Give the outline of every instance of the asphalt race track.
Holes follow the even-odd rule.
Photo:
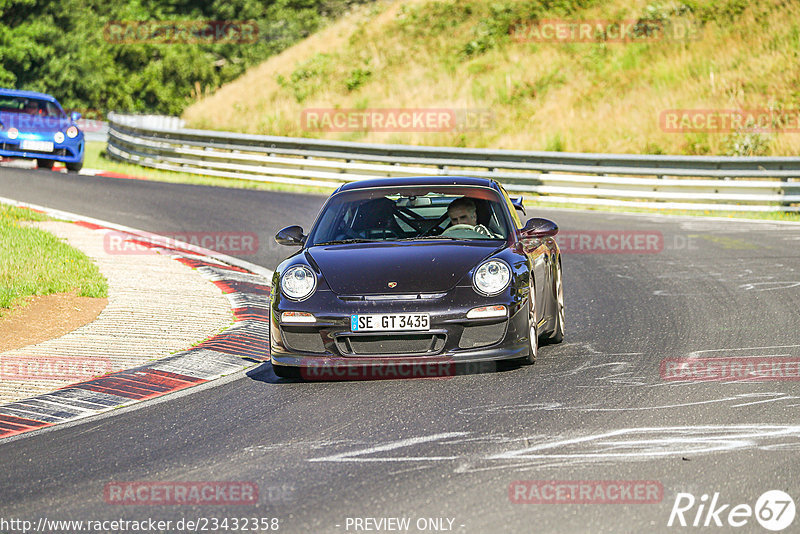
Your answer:
[[[753,516],[728,516],[737,504],[753,509],[767,490],[784,490],[800,505],[800,393],[797,370],[800,349],[800,225],[544,210],[535,214],[554,219],[576,248],[587,238],[591,249],[563,251],[567,330],[564,344],[543,347],[535,366],[431,380],[305,383],[277,379],[268,363],[222,382],[89,420],[0,443],[0,518],[87,520],[117,519],[194,520],[201,518],[277,518],[284,532],[354,532],[378,525],[365,519],[410,518],[408,533],[450,528],[455,532],[646,532],[699,531],[707,520],[705,532],[766,532]],[[0,168],[0,196],[61,209],[154,232],[222,231],[259,233],[259,251],[241,258],[272,269],[293,249],[275,246],[272,236],[281,227],[296,223],[308,228],[325,197],[90,177]],[[103,500],[106,484],[130,481],[246,481],[259,485],[258,505],[117,505]],[[513,502],[532,498],[514,481],[608,481],[649,481],[662,489],[654,502],[599,504]],[[710,358],[786,365],[777,376],[753,381],[706,381],[669,375],[669,360],[683,358],[703,362]],[[612,235],[634,244],[636,232],[658,238],[655,249],[610,253],[598,248],[598,235],[607,246]],[[688,527],[667,526],[678,493],[691,494],[697,502],[684,513]],[[706,512],[716,492],[716,507],[730,505],[712,518]],[[785,532],[800,531],[800,517]],[[728,521],[745,521],[736,529]]]

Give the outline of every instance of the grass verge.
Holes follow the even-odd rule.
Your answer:
[[[108,296],[108,284],[93,261],[80,251],[66,244],[48,232],[21,224],[22,222],[48,220],[46,216],[30,210],[0,204],[0,241],[9,246],[0,247],[0,317],[14,308],[22,305],[27,297],[75,291],[80,296],[103,298]]]

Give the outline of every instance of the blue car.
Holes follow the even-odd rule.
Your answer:
[[[38,168],[52,168],[56,161],[63,162],[69,171],[78,171],[83,167],[85,143],[83,133],[76,124],[81,117],[80,113],[74,112],[68,116],[55,98],[47,94],[20,90],[0,89],[0,156],[15,158],[32,158],[37,160]]]

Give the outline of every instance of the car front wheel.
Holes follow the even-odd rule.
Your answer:
[[[75,162],[73,163],[69,162],[65,164],[68,171],[77,172],[81,170],[83,165],[83,161],[78,161],[80,162]]]
[[[54,165],[54,160],[46,159],[37,159],[37,167],[41,169],[52,169]]]
[[[535,302],[535,294],[534,287],[531,285],[529,292],[529,321],[528,325],[529,331],[529,340],[528,355],[524,363],[531,364],[535,363],[538,352],[539,343],[538,342],[538,333]]]
[[[554,298],[556,306],[555,323],[554,328],[547,341],[550,343],[561,343],[564,337],[565,319],[562,274],[561,262],[559,261],[554,278],[553,286]]]

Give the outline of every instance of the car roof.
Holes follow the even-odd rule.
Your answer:
[[[10,89],[0,88],[0,95],[36,98],[53,102],[57,102],[56,98],[48,94],[37,92],[31,91]]]
[[[393,177],[370,179],[347,183],[341,186],[336,192],[382,187],[440,185],[452,185],[474,187],[486,187],[499,190],[499,185],[494,180],[483,178],[455,176],[419,176],[415,177]]]

